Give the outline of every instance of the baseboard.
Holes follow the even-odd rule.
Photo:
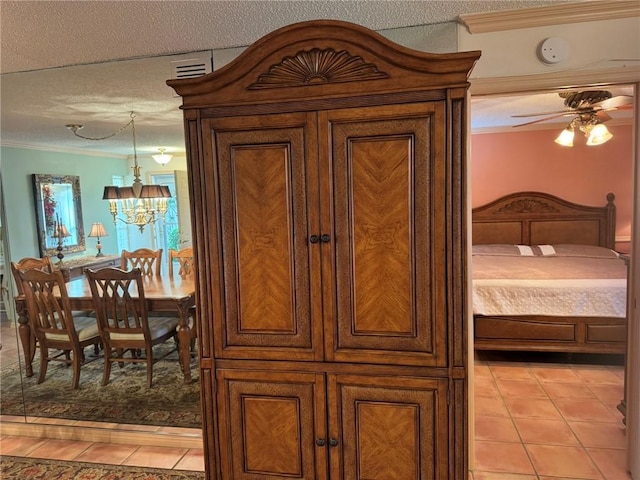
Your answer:
[[[149,446],[154,446],[188,448],[203,448],[203,444],[201,432],[195,433],[181,432],[177,433],[165,432],[147,432],[121,429],[89,427],[13,422],[0,422],[0,434],[4,435],[21,436],[40,438],[86,441],[98,443],[107,443]]]

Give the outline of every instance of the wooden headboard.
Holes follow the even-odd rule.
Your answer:
[[[596,245],[615,249],[615,209],[613,193],[607,194],[607,203],[603,208],[576,204],[547,193],[527,191],[510,194],[472,210],[472,244],[492,244],[496,243],[533,245],[538,244],[573,244]]]

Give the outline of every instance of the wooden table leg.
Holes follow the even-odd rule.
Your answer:
[[[179,317],[178,332],[179,354],[180,362],[184,377],[184,383],[191,383],[192,380],[190,368],[190,360],[191,330],[189,324],[189,312],[188,308],[184,308],[181,306],[178,311]]]
[[[18,331],[23,350],[25,362],[25,373],[27,377],[31,377],[33,374],[32,363],[35,353],[35,338],[31,331],[26,314],[26,312],[23,307],[16,304],[17,309],[18,321],[19,324]]]

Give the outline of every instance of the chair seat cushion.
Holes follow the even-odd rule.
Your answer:
[[[74,324],[77,332],[78,337],[81,342],[95,337],[99,337],[99,332],[97,323],[95,318],[85,317],[73,317]],[[45,335],[47,339],[63,341],[69,340],[69,336],[65,334],[46,333]]]
[[[176,329],[179,321],[178,317],[161,317],[148,317],[148,323],[150,332],[151,340],[154,340]],[[133,333],[129,334],[125,333],[112,333],[109,335],[111,339],[118,340],[144,340],[144,333]]]

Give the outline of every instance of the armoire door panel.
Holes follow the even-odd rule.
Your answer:
[[[234,370],[217,370],[219,402],[221,419],[220,443],[225,446],[221,457],[221,466],[226,478],[241,480],[254,480],[276,478],[291,478],[313,480],[327,479],[326,448],[317,448],[316,439],[325,437],[325,375]]]
[[[320,115],[319,124],[326,122],[330,144],[331,179],[333,211],[332,225],[335,261],[332,265],[333,291],[329,300],[325,299],[325,322],[328,314],[335,316],[334,336],[325,337],[325,351],[329,360],[418,365],[446,365],[446,274],[444,201],[446,185],[446,171],[442,145],[444,137],[444,102],[434,102],[430,104],[408,106],[401,117],[393,107],[360,108],[357,117],[349,110],[333,111]]]
[[[314,352],[313,337],[319,337],[320,324],[313,333],[314,311],[321,312],[321,299],[312,296],[312,256],[319,256],[319,250],[310,248],[307,241],[309,225],[313,220],[312,209],[317,210],[317,181],[309,180],[308,164],[318,162],[312,146],[304,145],[314,133],[306,115],[283,115],[274,120],[275,128],[267,128],[253,118],[211,121],[219,180],[222,241],[222,253],[224,264],[224,319],[221,323],[223,339],[219,345],[221,357],[278,359],[286,352],[287,358],[316,359],[322,354],[321,340]],[[322,320],[317,313],[317,323]],[[241,124],[243,131],[237,131]]]
[[[446,398],[447,380],[441,379],[370,377],[339,375],[329,375],[329,437],[342,433],[336,449],[340,452],[339,456],[330,451],[331,477],[358,480],[411,480],[446,479],[448,474],[448,427]]]
[[[255,332],[290,335],[296,331],[296,319],[290,296],[295,287],[289,257],[291,252],[290,229],[288,224],[289,200],[292,194],[289,190],[288,173],[292,168],[288,165],[290,144],[268,145],[259,145],[232,147],[233,184],[236,216],[238,226],[237,239],[239,298],[239,322],[238,329],[240,334]]]

